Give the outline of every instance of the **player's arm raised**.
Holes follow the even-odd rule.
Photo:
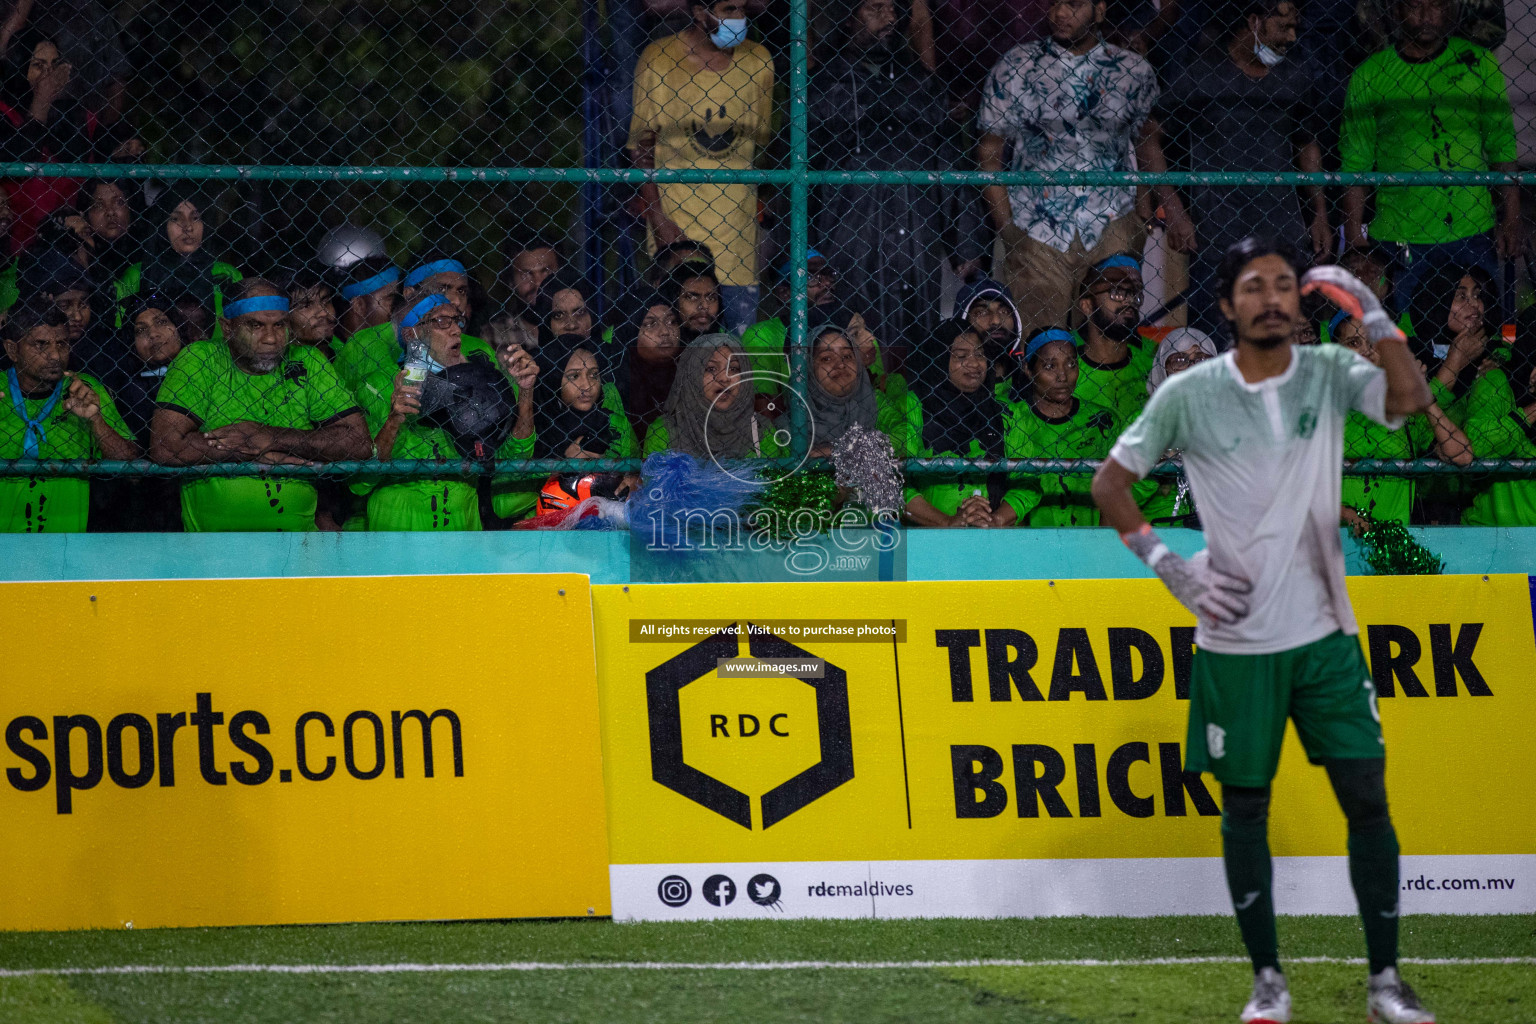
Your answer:
[[[1234,624],[1247,616],[1252,585],[1247,581],[1212,568],[1205,549],[1187,561],[1165,545],[1142,515],[1132,493],[1132,486],[1141,477],[1111,457],[1103,462],[1093,479],[1092,494],[1101,511],[1103,523],[1116,530],[1122,540],[1164,583],[1172,594],[1197,617],[1220,623]]]
[[[1392,321],[1370,288],[1341,267],[1330,265],[1312,268],[1303,276],[1302,294],[1321,291],[1330,301],[1360,322],[1370,343],[1375,347],[1386,375],[1385,413],[1390,418],[1396,419],[1427,411],[1435,402],[1422,371],[1408,348],[1404,334]]]

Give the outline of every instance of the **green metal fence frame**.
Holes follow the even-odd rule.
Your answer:
[[[809,167],[808,54],[809,25],[807,0],[790,0],[789,165],[786,169],[732,171],[583,168],[22,163],[0,163],[0,178],[30,177],[287,181],[464,183],[739,184],[787,186],[790,193],[790,260],[793,270],[788,338],[791,389],[804,394],[809,374],[807,289],[808,211],[811,186],[903,184],[945,186],[1086,185],[1090,186],[1177,185],[1487,186],[1536,184],[1536,173],[1504,172],[1389,173],[1131,172],[988,172],[972,170],[855,172],[820,170]],[[0,461],[0,477],[90,476],[224,477],[233,476],[334,478],[361,475],[397,478],[502,475],[528,479],[559,472],[633,471],[641,460],[537,460],[426,462],[395,460],[292,466],[234,463],[173,467],[147,462],[15,459]],[[1431,460],[1360,460],[1348,464],[1351,474],[1429,476],[1469,473],[1522,477],[1536,476],[1536,460],[1481,460],[1463,468]],[[908,459],[904,467],[915,475],[955,472],[1044,472],[1080,475],[1094,471],[1097,461]],[[804,403],[790,403],[793,455],[784,459],[743,460],[743,464],[803,465],[814,469],[828,466],[825,460],[806,460],[809,432]],[[1178,469],[1166,464],[1154,472],[1169,476]]]

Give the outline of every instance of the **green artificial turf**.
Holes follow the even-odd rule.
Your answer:
[[[258,1024],[301,1022],[710,1022],[1018,1022],[1133,1021],[1137,1024],[1232,1021],[1246,993],[1249,972],[1242,964],[1162,966],[958,967],[928,969],[748,971],[638,970],[285,975],[261,974],[117,974],[0,978],[0,1024],[103,1024],[107,1022]],[[618,925],[601,921],[373,925],[53,933],[0,933],[0,966],[8,969],[125,965],[690,961],[1057,959],[1239,956],[1242,952],[1230,918],[884,921],[785,921]],[[1528,965],[1420,965],[1403,969],[1443,1020],[1462,1022],[1536,1021],[1536,968]],[[1414,916],[1403,920],[1404,957],[1536,957],[1536,915],[1492,917]],[[1298,1023],[1364,1020],[1364,967],[1339,964],[1297,964],[1290,966]],[[1313,917],[1280,919],[1283,955],[1357,957],[1364,948],[1354,919]]]

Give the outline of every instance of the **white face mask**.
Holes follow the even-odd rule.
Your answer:
[[[1266,68],[1273,68],[1282,62],[1285,58],[1284,54],[1255,39],[1253,50],[1255,55]]]

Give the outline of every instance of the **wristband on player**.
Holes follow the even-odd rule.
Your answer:
[[[1143,523],[1138,530],[1120,534],[1122,542],[1147,565],[1155,573],[1159,563],[1172,553],[1156,534],[1149,523]]]

